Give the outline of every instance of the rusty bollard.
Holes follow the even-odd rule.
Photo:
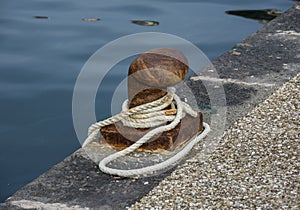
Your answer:
[[[128,73],[128,92],[129,108],[131,108],[154,101],[166,95],[167,93],[167,87],[172,86],[182,81],[186,76],[188,72],[188,62],[186,57],[178,50],[169,48],[156,48],[142,54],[131,63]],[[203,130],[203,118],[200,112],[196,118],[186,115],[174,129],[155,136],[146,143],[142,145],[139,149],[146,150],[173,150],[184,143]],[[100,129],[102,136],[101,140],[106,142],[113,147],[123,149],[134,143],[153,128],[135,128],[124,126],[121,121],[114,124],[106,126]]]

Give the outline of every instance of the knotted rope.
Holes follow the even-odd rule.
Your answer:
[[[165,161],[154,165],[136,169],[131,169],[127,170],[110,168],[106,166],[109,163],[136,150],[150,139],[157,134],[174,129],[179,124],[181,119],[187,114],[191,115],[193,117],[197,117],[198,113],[191,108],[187,103],[181,101],[179,97],[175,93],[175,88],[169,88],[167,95],[155,101],[132,108],[128,110],[128,100],[124,101],[122,108],[122,112],[105,120],[98,122],[90,126],[88,130],[88,136],[81,147],[84,147],[95,139],[100,129],[105,126],[113,124],[120,121],[126,126],[137,128],[147,128],[162,125],[162,126],[155,128],[147,133],[136,142],[130,146],[120,151],[110,155],[101,160],[99,164],[100,170],[106,173],[125,177],[129,177],[148,174],[161,170],[175,163],[181,159],[191,150],[193,146],[206,136],[210,130],[209,124],[203,123],[205,129],[201,134],[194,137],[183,149],[173,156]],[[168,106],[171,105],[171,109],[167,110],[162,110]],[[164,125],[167,121],[172,123]]]

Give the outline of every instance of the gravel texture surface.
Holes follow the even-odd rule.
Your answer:
[[[299,142],[300,136],[300,73],[298,75],[275,92],[270,97],[241,119],[232,125],[223,135],[216,151],[204,162],[200,162],[195,158],[187,161],[166,178],[162,182],[139,201],[129,208],[132,209],[221,209],[225,208],[268,209],[300,209],[300,178],[299,174],[300,162],[299,152],[300,148]]]

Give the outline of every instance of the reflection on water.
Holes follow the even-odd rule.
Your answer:
[[[83,21],[88,22],[95,22],[100,21],[100,18],[82,18]]]
[[[144,20],[132,20],[131,22],[138,25],[147,26],[158,26],[159,24],[159,22],[158,21]]]
[[[228,13],[226,14],[239,16],[250,19],[258,20],[259,22],[264,24],[277,17],[283,13],[279,10],[275,9],[264,9],[262,10],[231,10],[225,12]]]
[[[48,19],[48,17],[46,16],[34,16],[34,18],[39,19]]]

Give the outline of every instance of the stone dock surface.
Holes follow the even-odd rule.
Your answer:
[[[233,124],[223,135],[216,151],[205,161],[198,160],[197,156],[188,160],[174,171],[130,209],[215,209],[231,208],[240,209],[300,209],[299,201],[300,181],[299,173],[300,165],[299,161],[300,141],[300,74],[287,83],[245,116]]]
[[[300,121],[299,111],[300,105],[300,75],[296,76],[300,71],[300,5],[296,5],[266,25],[256,33],[251,35],[215,60],[213,64],[220,78],[201,75],[190,79],[189,84],[200,104],[210,100],[203,88],[203,81],[211,84],[214,88],[224,87],[227,105],[226,126],[226,131],[219,136],[214,136],[219,142],[209,156],[205,158],[193,151],[191,156],[176,168],[163,173],[157,176],[137,179],[123,179],[105,174],[98,170],[97,165],[89,159],[83,151],[79,150],[21,189],[0,205],[0,209],[158,209],[221,209],[225,208],[268,209],[300,209],[299,149]]]

